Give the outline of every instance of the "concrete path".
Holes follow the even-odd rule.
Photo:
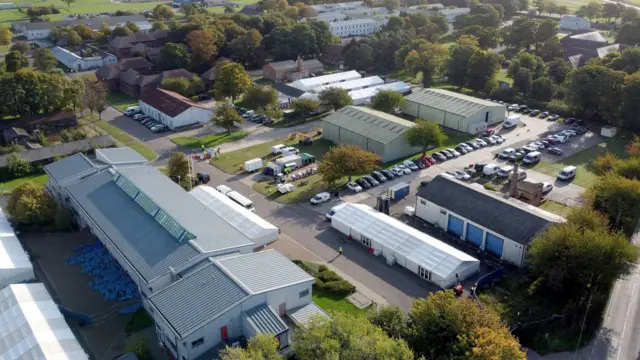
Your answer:
[[[249,135],[246,139],[220,145],[221,153],[233,151],[283,138],[295,132],[304,132],[319,128],[320,126],[320,120],[311,122],[288,128],[273,128],[261,126],[253,128],[248,128]]]

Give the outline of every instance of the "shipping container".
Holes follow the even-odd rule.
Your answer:
[[[405,182],[402,182],[395,185],[391,186],[388,190],[389,197],[394,200],[399,200],[405,197],[409,194],[410,190],[410,188],[409,184]]]

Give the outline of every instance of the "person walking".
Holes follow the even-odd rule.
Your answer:
[[[339,250],[339,254],[340,256],[343,255],[343,249],[340,245]]]

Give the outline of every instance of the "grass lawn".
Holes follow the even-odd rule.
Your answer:
[[[571,208],[560,203],[551,200],[547,200],[547,201],[540,205],[539,208],[555,214],[561,216],[566,216],[567,214],[571,209]]]
[[[118,91],[109,91],[107,101],[110,105],[122,112],[123,112],[129,107],[138,105],[138,99],[132,97],[128,95]]]
[[[4,54],[9,52],[9,45],[0,45],[0,54]]]
[[[338,297],[332,294],[319,290],[314,289],[312,297],[314,302],[321,308],[331,314],[334,314],[339,312],[348,313],[354,315],[362,315],[366,313],[367,309],[360,310],[356,306],[351,303],[344,297]]]
[[[129,335],[150,327],[153,326],[153,320],[149,317],[144,309],[141,309],[134,313],[132,318],[129,322],[125,327],[125,333]]]
[[[224,143],[236,141],[247,137],[248,133],[243,130],[237,130],[228,135],[226,131],[222,133],[214,134],[199,138],[191,137],[176,137],[169,139],[174,143],[182,147],[195,148],[202,148],[203,145],[206,148],[216,146]]]
[[[328,190],[327,185],[317,173],[313,175],[303,179],[291,182],[296,189],[292,192],[282,194],[278,192],[275,181],[269,177],[264,177],[261,181],[254,184],[253,188],[268,198],[283,204],[287,204],[306,201],[317,194]],[[345,185],[347,181],[347,177],[335,183],[337,187],[341,187]]]
[[[590,164],[593,159],[608,152],[610,152],[617,156],[622,158],[626,157],[625,148],[628,143],[632,140],[632,134],[628,132],[622,132],[615,137],[595,146],[554,163],[541,162],[533,167],[534,170],[555,177],[564,167],[572,165],[577,167],[577,173],[573,183],[579,186],[585,187],[589,187],[595,183],[597,179],[597,175],[592,170]]]
[[[153,150],[149,148],[145,145],[129,135],[124,132],[115,126],[104,120],[103,120],[93,122],[93,123],[124,146],[129,147],[133,149],[150,161],[154,161],[158,156]],[[92,120],[84,118],[79,122],[87,124]]]
[[[499,71],[496,77],[496,80],[505,82],[511,85],[513,84],[513,80],[512,79],[507,77],[507,72],[505,71]]]
[[[0,182],[0,193],[9,193],[15,188],[27,182],[33,182],[37,184],[45,184],[48,180],[48,174],[39,174],[37,175],[32,175],[21,178],[15,179],[5,182]]]

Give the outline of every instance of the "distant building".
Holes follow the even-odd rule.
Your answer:
[[[260,15],[264,12],[262,8],[258,5],[245,5],[239,12],[239,13],[250,16]]]
[[[141,112],[152,117],[159,122],[165,125],[171,129],[200,123],[202,124],[209,123],[213,114],[212,110],[202,106],[181,95],[174,92],[162,89],[151,89],[141,96],[139,104]]]
[[[114,54],[119,58],[126,58],[134,56],[138,53],[144,54],[148,48],[161,48],[166,44],[167,40],[168,31],[159,29],[148,33],[144,32],[140,32],[129,36],[116,37],[109,42],[109,51]]]
[[[613,44],[609,43],[606,38],[596,31],[588,32],[577,32],[564,37],[560,40],[563,50],[563,56],[565,60],[571,63],[574,68],[582,66],[589,60],[593,58],[602,58],[612,52],[621,52],[631,46],[617,43]]]
[[[0,122],[0,132],[14,127],[21,128],[29,132],[36,130],[58,131],[65,128],[77,126],[77,116],[73,110],[61,110],[63,111],[58,111],[22,117],[13,119],[6,119]]]
[[[591,22],[583,17],[575,15],[562,15],[560,19],[560,23],[559,28],[562,30],[576,31],[581,30],[589,30],[591,27]]]
[[[313,74],[320,75],[324,73],[324,65],[316,59],[308,60],[303,61],[301,57],[298,57],[297,61],[289,60],[269,63],[263,66],[264,77],[273,81],[279,81],[286,80],[293,81],[310,77]]]
[[[319,60],[327,64],[336,65],[340,65],[343,61],[342,52],[346,45],[344,44],[332,44],[324,48],[320,57]]]
[[[456,17],[460,15],[469,13],[472,10],[469,8],[453,8],[451,9],[445,9],[439,10],[438,9],[437,14],[444,16],[447,20],[449,24],[453,24],[455,20]]]
[[[113,55],[90,45],[86,45],[82,50],[77,53],[57,46],[52,49],[52,53],[58,61],[68,68],[75,71],[80,71],[99,68],[110,64],[114,64],[117,62],[117,58]]]
[[[296,80],[289,85],[304,91],[310,91],[322,86],[329,85],[337,83],[352,80],[359,79],[363,76],[358,72],[354,70],[351,71],[343,72],[310,78]]]
[[[68,142],[55,145],[40,147],[15,153],[21,158],[31,163],[47,163],[56,158],[68,156],[82,152],[88,152],[95,149],[111,147],[116,145],[115,141],[108,134],[96,137]],[[0,155],[0,167],[7,167],[8,155]]]
[[[80,19],[40,22],[20,22],[12,23],[12,29],[15,35],[25,36],[27,40],[46,39],[49,35],[52,29],[62,27],[68,26],[72,27],[81,24],[87,25],[95,31],[100,29],[104,23],[113,29],[118,25],[124,25],[128,22],[135,23],[143,31],[147,31],[151,29],[151,25],[143,15],[127,15],[129,16],[109,17],[98,17],[87,19]]]
[[[359,19],[339,21],[329,23],[329,25],[333,34],[338,37],[361,36],[370,35],[378,32],[387,20],[380,21],[368,18],[363,19]]]

